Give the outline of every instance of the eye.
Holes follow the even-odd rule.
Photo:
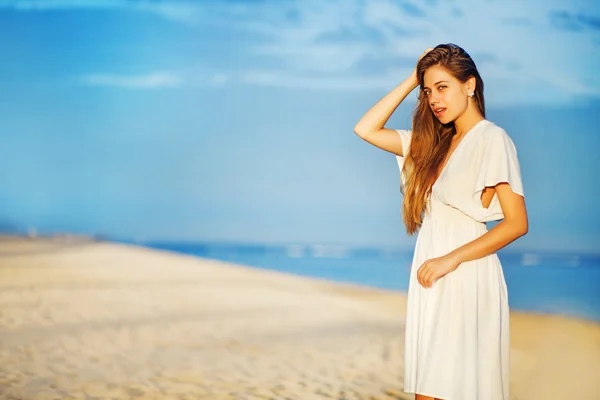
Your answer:
[[[438,90],[442,90],[446,88],[448,86],[444,85],[440,85],[439,87],[438,85]]]

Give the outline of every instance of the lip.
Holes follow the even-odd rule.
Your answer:
[[[440,107],[432,109],[432,112],[433,110],[435,116],[438,117],[442,116],[445,113],[446,109],[447,108]],[[438,112],[437,110],[442,110]]]

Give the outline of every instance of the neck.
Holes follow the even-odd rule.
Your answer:
[[[479,122],[485,119],[474,107],[468,107],[467,110],[454,121],[456,131],[455,138],[458,139],[462,138],[471,128]]]

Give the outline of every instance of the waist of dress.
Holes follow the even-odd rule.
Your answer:
[[[467,233],[468,232],[472,235],[478,236],[487,232],[487,225],[483,222],[478,221],[456,208],[441,202],[434,199],[429,204],[429,208],[425,213],[422,226],[422,229],[433,229],[437,231],[445,231],[449,233],[458,231]]]

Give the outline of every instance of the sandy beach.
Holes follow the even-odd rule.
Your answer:
[[[402,391],[405,294],[323,281],[134,246],[74,240],[70,242],[0,237],[0,398],[30,400],[73,399],[371,399],[413,399]],[[511,400],[600,399],[600,324],[578,319],[512,311],[511,320]]]

